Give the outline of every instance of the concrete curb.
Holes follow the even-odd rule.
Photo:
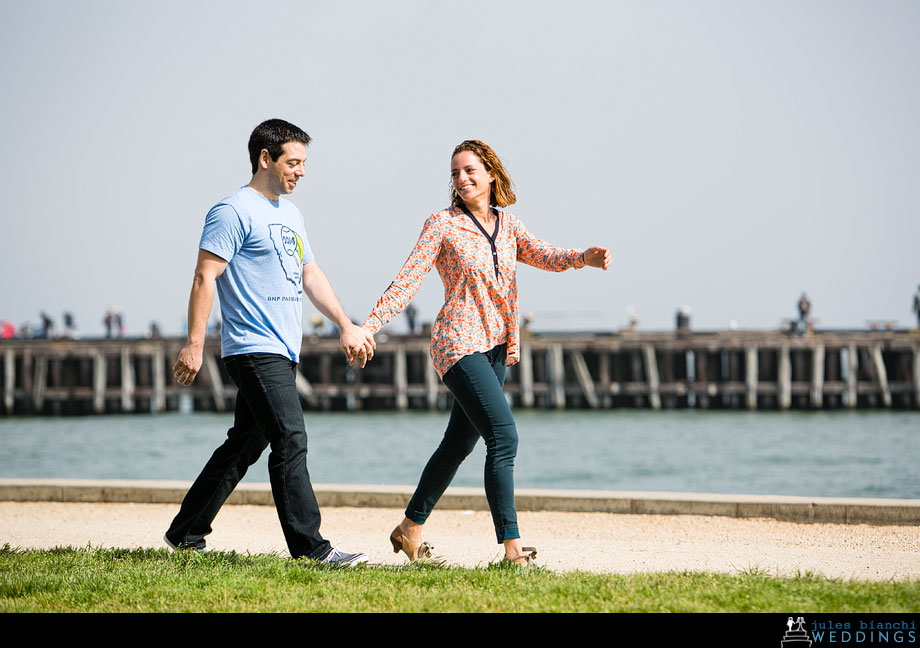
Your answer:
[[[519,489],[515,492],[518,511],[553,511],[560,512],[724,516],[738,518],[770,518],[787,521],[842,524],[920,525],[920,499],[814,498],[787,496],[736,495],[688,493]],[[192,483],[181,481],[46,479],[22,479],[0,478],[0,501],[29,501],[179,504]],[[411,486],[383,486],[326,484],[313,486],[321,507],[404,508],[415,488]],[[483,489],[450,487],[438,504],[439,508],[466,510],[489,510]],[[242,483],[231,496],[227,504],[273,505],[270,485],[265,483]]]

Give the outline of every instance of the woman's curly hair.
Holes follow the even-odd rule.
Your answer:
[[[460,152],[467,151],[474,153],[482,162],[487,172],[491,173],[495,177],[491,187],[490,198],[490,205],[504,207],[514,204],[516,200],[512,182],[500,159],[490,146],[478,140],[467,140],[455,147],[451,159]],[[462,206],[463,202],[451,182],[450,196],[452,206]]]

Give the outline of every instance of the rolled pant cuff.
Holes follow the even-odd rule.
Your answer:
[[[519,531],[517,525],[509,525],[497,529],[497,541],[500,545],[503,541],[520,538]]]
[[[423,525],[425,524],[427,520],[428,514],[422,513],[408,508],[405,512],[405,517],[410,520],[416,524]]]

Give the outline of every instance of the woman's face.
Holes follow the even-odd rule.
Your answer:
[[[479,202],[484,194],[487,204],[491,190],[491,184],[494,180],[493,174],[487,172],[479,157],[471,151],[462,151],[453,156],[451,163],[451,176],[454,189],[464,203],[469,204]]]

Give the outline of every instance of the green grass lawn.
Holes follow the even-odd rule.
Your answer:
[[[920,582],[871,582],[832,580],[807,574],[792,578],[775,578],[759,572],[731,575],[700,573],[615,574],[563,573],[498,565],[474,569],[420,565],[336,568],[269,555],[252,556],[233,553],[168,552],[164,549],[129,550],[63,548],[45,551],[19,550],[6,546],[0,549],[0,612],[577,612],[780,612],[791,610],[806,612],[920,612]]]

